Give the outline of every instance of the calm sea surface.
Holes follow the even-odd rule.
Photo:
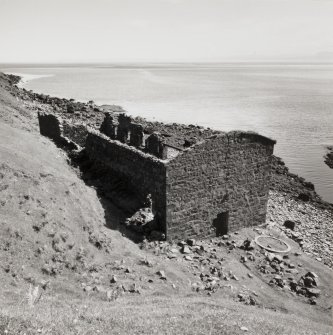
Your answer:
[[[282,157],[292,172],[299,174],[315,184],[317,192],[326,200],[333,202],[333,171],[324,164],[323,158],[326,145],[333,145],[333,65],[268,65],[248,64],[244,65],[223,64],[219,65],[203,65],[183,66],[179,65],[145,66],[63,67],[42,68],[34,67],[0,68],[3,72],[27,75],[23,87],[42,93],[84,101],[93,100],[99,104],[118,104],[124,107],[130,114],[143,116],[153,120],[197,124],[221,130],[253,130],[277,140],[275,154]]]

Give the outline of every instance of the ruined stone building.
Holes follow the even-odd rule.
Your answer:
[[[208,237],[225,234],[229,231],[244,227],[262,224],[265,220],[270,180],[271,162],[275,141],[255,133],[235,131],[226,133],[209,130],[194,126],[166,125],[164,129],[160,123],[156,133],[150,123],[139,123],[124,114],[114,115],[107,113],[99,130],[86,128],[83,124],[60,119],[54,115],[39,114],[39,120],[41,133],[63,143],[75,144],[84,147],[90,159],[108,168],[110,173],[126,183],[143,203],[149,194],[151,195],[153,212],[160,231],[164,232],[168,239],[181,239],[193,237]]]

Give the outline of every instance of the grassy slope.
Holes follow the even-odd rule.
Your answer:
[[[123,214],[110,204],[106,212],[94,190],[86,186],[68,164],[66,155],[47,139],[39,135],[36,123],[36,105],[24,105],[4,89],[5,81],[0,78],[0,224],[0,334],[34,334],[38,332],[48,334],[120,334],[128,333],[165,334],[239,334],[241,325],[247,327],[250,334],[328,334],[330,330],[330,314],[321,307],[314,307],[271,288],[254,272],[255,277],[253,281],[246,280],[247,269],[237,260],[226,254],[228,266],[244,280],[232,283],[233,288],[226,288],[210,297],[192,292],[189,285],[195,281],[192,268],[185,262],[177,260],[171,261],[143,250],[117,232],[104,227],[112,221],[118,222]],[[263,307],[246,306],[234,301],[235,292],[244,284],[262,294]],[[135,283],[139,285],[141,293],[125,293],[116,300],[108,302],[106,288],[111,292],[117,286],[109,283],[112,273],[117,273],[119,283]],[[27,295],[30,286],[35,287],[44,280],[49,283],[40,300],[31,308]],[[315,270],[323,274],[327,285],[331,276],[330,270],[320,268],[320,263]],[[158,269],[166,270],[168,281],[161,281],[155,274]],[[83,292],[82,283],[96,288],[96,291]],[[142,266],[140,261],[148,257],[153,267]],[[50,275],[50,271],[58,272],[56,276]],[[127,266],[131,271],[125,273]],[[148,278],[154,281],[148,284]],[[276,305],[276,312],[271,308]]]

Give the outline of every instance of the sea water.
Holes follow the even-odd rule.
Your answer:
[[[316,190],[325,200],[333,202],[333,171],[323,162],[327,145],[333,145],[333,64],[145,64],[113,64],[108,65],[35,67],[0,67],[3,72],[24,75],[23,87],[41,93],[84,101],[92,100],[99,104],[115,104],[123,106],[131,115],[139,115],[152,120],[196,124],[220,130],[252,130],[277,140],[274,153],[283,158],[292,173],[296,173],[314,183]]]

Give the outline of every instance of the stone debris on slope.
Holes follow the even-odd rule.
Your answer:
[[[290,238],[298,242],[304,252],[312,256],[317,260],[332,268],[333,264],[332,254],[333,248],[332,242],[333,240],[333,212],[325,209],[320,209],[312,204],[306,202],[298,201],[290,197],[287,197],[278,192],[271,191],[268,203],[268,209],[266,222],[270,224],[274,224],[286,234]],[[286,221],[293,221],[295,225],[293,230],[289,228],[290,225],[285,226]]]
[[[221,290],[232,287],[232,293],[236,291],[235,300],[248,305],[261,305],[260,298],[257,293],[247,288],[244,284],[247,280],[255,280],[259,277],[273,288],[288,293],[292,296],[303,299],[312,305],[316,305],[322,290],[322,283],[317,274],[302,265],[298,260],[303,253],[298,250],[305,246],[293,247],[291,251],[282,254],[269,252],[257,245],[252,238],[256,235],[281,236],[282,241],[287,239],[286,233],[293,231],[283,226],[284,218],[281,218],[281,225],[277,227],[270,225],[266,227],[255,227],[249,229],[250,233],[238,232],[223,237],[219,237],[208,240],[194,241],[190,240],[177,243],[161,241],[154,241],[150,242],[146,240],[140,245],[142,249],[174,262],[181,263],[189,269],[198,280],[191,283],[192,290],[196,292],[211,295]],[[238,259],[247,268],[246,272],[234,264],[232,260]],[[315,212],[323,220],[327,221],[326,212]],[[271,215],[283,214],[271,211]],[[312,215],[308,220],[316,220]],[[232,281],[233,285],[227,284]],[[298,236],[302,236],[300,231]],[[285,215],[290,212],[286,211]],[[283,230],[282,235],[280,229]]]

